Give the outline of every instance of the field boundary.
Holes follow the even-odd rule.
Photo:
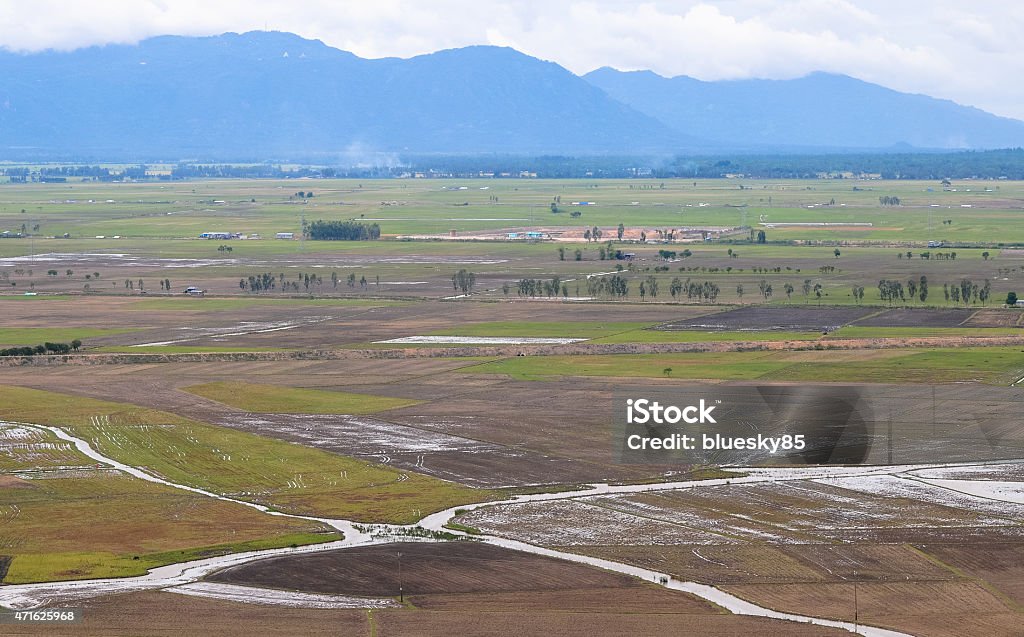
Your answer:
[[[724,341],[665,343],[583,343],[559,345],[532,345],[437,348],[400,348],[233,352],[196,352],[192,353],[136,354],[121,353],[18,356],[0,358],[0,367],[79,365],[151,364],[155,363],[248,362],[298,360],[352,360],[494,357],[632,354],[655,354],[719,352],[888,349],[895,348],[942,348],[1024,346],[1024,335],[1018,336],[976,336],[891,337],[849,339],[765,341]]]

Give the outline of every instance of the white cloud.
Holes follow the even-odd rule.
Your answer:
[[[843,73],[905,91],[925,93],[1024,119],[1024,87],[1013,81],[1024,73],[1024,58],[1015,50],[1024,35],[1024,4],[977,0],[969,5],[953,0],[912,1],[870,0],[656,0],[634,3],[604,0],[495,0],[434,0],[430,3],[405,0],[338,1],[200,0],[37,0],[31,3],[10,1],[0,15],[0,45],[16,50],[65,49],[111,42],[125,43],[160,34],[202,35],[267,28],[293,32],[366,57],[408,56],[472,44],[507,45],[582,73],[606,65],[622,69],[650,69],[667,76],[683,74],[707,80],[759,77],[792,78],[817,70]]]

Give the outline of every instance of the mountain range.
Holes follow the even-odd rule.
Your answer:
[[[772,152],[789,149],[987,148],[1024,146],[1024,122],[1002,118],[948,101],[901,93],[844,76],[817,73],[801,79],[704,82],[685,77],[663,78],[651,72],[620,72],[606,67],[580,77],[559,66],[504,47],[473,46],[409,58],[366,59],[290,33],[254,32],[206,37],[159,36],[131,45],[104,45],[64,52],[0,53],[0,153],[12,159],[92,159],[112,161],[147,161],[193,158],[223,161],[296,160],[339,161],[369,153],[668,154],[733,151]]]

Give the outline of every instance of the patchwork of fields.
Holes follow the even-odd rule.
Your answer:
[[[850,623],[856,586],[859,622],[916,635],[1013,634],[1024,621],[1024,427],[1024,310],[1003,306],[1009,292],[1024,292],[1024,185],[1010,181],[945,189],[926,182],[742,182],[667,182],[664,188],[631,189],[641,181],[490,180],[485,191],[442,180],[316,180],[314,198],[295,199],[293,182],[257,181],[132,184],[1,184],[0,230],[39,226],[32,237],[0,240],[0,348],[44,346],[38,355],[0,357],[0,594],[29,583],[135,577],[159,566],[218,556],[238,556],[239,562],[200,581],[173,581],[179,595],[110,589],[82,600],[88,626],[129,634],[145,629],[173,631],[175,616],[192,613],[231,634],[250,634],[263,625],[317,634],[320,618],[358,634],[441,634],[484,621],[498,634],[540,632],[809,635],[846,634],[842,627],[800,623],[811,618]],[[872,436],[865,467],[831,468],[621,464],[615,457],[614,403],[622,388],[794,387],[818,384],[857,385]],[[372,220],[383,228],[380,241],[271,240],[276,232],[299,232],[301,219]],[[361,525],[347,548],[263,559],[243,552],[338,541],[338,520]],[[110,459],[184,488],[141,480],[32,425],[54,425]],[[577,218],[550,208],[556,197],[597,201]],[[444,509],[454,517],[444,530],[411,526]],[[217,241],[196,238],[205,231],[241,232],[251,238]],[[75,342],[79,351],[48,356],[44,344]],[[540,232],[541,240],[504,240],[520,231]],[[880,206],[881,195],[899,196],[902,206]],[[766,243],[750,242],[750,230],[765,229]],[[746,599],[754,613],[726,612]],[[685,581],[714,589],[670,590]]]

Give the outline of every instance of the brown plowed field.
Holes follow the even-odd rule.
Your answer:
[[[857,586],[859,618],[862,623],[891,628],[921,637],[963,637],[967,635],[985,635],[989,637],[1019,637],[1024,615],[1007,605],[1004,601],[976,581],[859,582]],[[812,613],[819,616],[852,621],[854,617],[854,585],[850,583],[785,584],[726,586],[725,590],[756,603],[779,610],[797,613]]]
[[[221,570],[206,578],[216,582],[321,593],[363,596],[398,596],[400,560],[403,589],[407,595],[510,592],[575,589],[628,588],[644,586],[637,579],[556,559],[533,555],[477,542],[464,541],[443,543],[411,542],[368,546],[302,555],[275,557]],[[693,611],[710,605],[684,597],[679,601]]]
[[[36,625],[0,626],[0,635],[34,635],[78,637],[96,635],[126,637],[181,635],[215,635],[219,637],[252,637],[257,636],[288,637],[299,635],[314,637],[340,636],[370,637],[366,610],[311,610],[238,603],[153,591],[89,599],[69,605],[83,609],[83,620],[78,623],[61,625],[43,624]]]

